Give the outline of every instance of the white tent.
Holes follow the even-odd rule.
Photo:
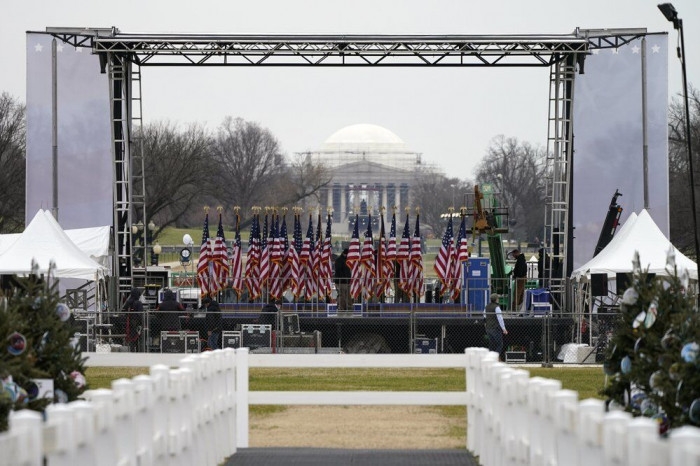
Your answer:
[[[614,279],[617,273],[628,273],[632,271],[632,262],[635,252],[639,252],[641,269],[659,275],[668,275],[667,266],[667,257],[670,249],[673,248],[675,255],[675,260],[679,274],[686,269],[691,280],[698,280],[697,264],[675,248],[660,230],[646,210],[642,211],[637,217],[631,216],[607,246],[596,256],[585,264],[573,271],[571,279],[578,280],[585,278],[590,278],[591,273],[606,273],[610,279]]]
[[[52,262],[56,265],[52,275],[57,278],[75,278],[87,280],[97,280],[105,275],[106,269],[80,250],[64,231],[48,211],[39,210],[25,230],[9,247],[0,253],[0,274],[12,274],[25,275],[32,272],[32,261],[38,266],[38,273],[47,273]]]

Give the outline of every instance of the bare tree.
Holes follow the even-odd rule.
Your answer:
[[[268,129],[262,128],[258,123],[245,121],[240,118],[226,117],[213,138],[212,147],[212,164],[209,168],[210,183],[213,189],[212,194],[227,208],[231,208],[234,204],[240,206],[242,214],[246,215],[253,205],[279,205],[275,187],[280,176],[285,172],[284,159],[277,140]]]
[[[542,236],[544,222],[545,194],[544,182],[545,154],[543,150],[526,142],[521,142],[516,138],[500,135],[493,138],[485,156],[478,167],[476,178],[479,184],[489,183],[495,186],[509,210],[510,227],[514,235],[520,239],[530,241]]]
[[[421,206],[421,220],[424,225],[430,225],[436,237],[441,238],[448,222],[441,216],[447,213],[449,207],[454,207],[457,214],[461,206],[470,207],[464,204],[471,199],[465,199],[467,194],[474,190],[471,182],[453,178],[449,178],[439,173],[426,173],[419,180],[412,190],[412,196],[415,204]]]
[[[289,205],[296,204],[303,200],[311,197],[321,202],[320,196],[322,189],[330,184],[333,178],[331,171],[324,164],[315,164],[308,153],[301,153],[294,156],[288,166],[286,171],[281,178],[278,184],[278,198],[277,205]]]
[[[687,146],[685,107],[683,97],[679,95],[672,100],[669,110],[669,183],[670,219],[670,238],[673,244],[685,253],[694,256],[694,229],[691,203],[688,201],[691,195]],[[691,120],[691,143],[693,150],[693,159],[694,177],[696,185],[700,179],[700,158],[698,154],[700,150],[700,92],[696,89],[691,87],[688,95]],[[696,204],[700,204],[696,188]]]
[[[21,232],[24,226],[25,203],[26,157],[25,153],[26,143],[26,131],[25,108],[20,102],[4,91],[0,96],[0,233]]]
[[[158,228],[154,233],[155,238],[166,227],[180,224],[194,205],[201,202],[202,196],[206,194],[206,189],[201,189],[211,183],[210,178],[213,166],[210,162],[210,137],[201,125],[193,124],[181,130],[175,125],[167,122],[157,122],[144,127],[142,140],[143,144],[146,188],[146,211],[148,216],[156,222]]]

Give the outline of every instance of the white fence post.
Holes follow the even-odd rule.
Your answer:
[[[158,413],[153,419],[153,453],[154,465],[159,466],[167,466],[170,464],[169,459],[168,444],[169,424],[169,397],[168,392],[169,388],[169,367],[162,364],[150,366],[149,372],[153,383],[153,412]]]
[[[48,466],[73,466],[77,464],[76,457],[75,424],[74,424],[73,409],[65,404],[54,404],[48,406],[45,411],[47,420],[44,430],[44,444],[47,463]]]
[[[94,448],[96,452],[96,466],[109,466],[118,464],[117,448],[115,444],[115,436],[119,434],[114,431],[115,421],[114,396],[112,390],[106,389],[97,389],[84,392],[83,396],[93,405],[95,412],[95,425]]]
[[[513,404],[512,419],[513,431],[512,446],[507,447],[513,450],[509,453],[514,456],[514,464],[524,465],[528,463],[529,459],[529,454],[528,445],[529,439],[528,432],[531,427],[529,421],[527,399],[530,374],[527,370],[516,369],[511,376],[510,395]]]
[[[602,400],[589,398],[584,400],[579,403],[579,412],[577,428],[578,436],[578,450],[579,458],[578,465],[582,466],[603,464],[602,433],[602,423],[605,412],[605,405]]]
[[[97,461],[94,445],[96,418],[96,409],[94,405],[86,401],[80,400],[71,402],[68,406],[73,410],[76,448],[75,464],[88,464],[95,465]]]
[[[134,446],[136,441],[135,434],[136,436],[135,427],[133,421],[134,399],[134,383],[129,379],[122,378],[113,381],[111,385],[114,398],[115,414],[115,423],[114,430],[116,437],[117,453],[120,463],[129,466],[136,465],[136,456]]]
[[[237,355],[236,360],[236,416],[237,420],[236,424],[237,448],[247,448],[249,441],[249,408],[248,404],[249,400],[249,352],[248,348],[240,348],[236,350]]]
[[[628,441],[627,450],[627,466],[661,466],[668,465],[668,449],[667,442],[661,440],[659,433],[659,426],[656,421],[647,417],[637,417],[630,421],[627,428],[627,437]]]
[[[556,421],[555,414],[554,395],[563,388],[560,380],[548,379],[546,378],[542,386],[542,391],[538,393],[537,400],[539,405],[538,410],[542,423],[543,429],[540,436],[542,452],[543,464],[552,465],[556,465]]]
[[[543,464],[542,451],[542,441],[543,419],[539,412],[538,396],[546,380],[541,377],[531,377],[529,381],[527,392],[527,400],[529,424],[530,427],[526,434],[527,439],[526,442],[528,454],[528,464],[533,465],[539,465]]]
[[[476,451],[477,447],[476,442],[477,434],[474,428],[481,427],[477,423],[478,398],[477,385],[478,371],[481,359],[489,352],[486,348],[466,348],[465,351],[467,357],[466,378],[467,402],[468,402],[467,411],[467,425],[466,446],[469,451]]]
[[[632,419],[631,414],[621,411],[613,411],[605,414],[603,418],[603,426],[602,430],[603,440],[604,466],[625,466],[627,455],[627,427]]]
[[[8,464],[12,464],[15,466],[43,466],[43,457],[42,414],[28,410],[22,410],[17,412],[11,412],[9,419],[9,431],[0,435],[0,436],[7,436],[8,440],[14,445],[14,456],[9,450],[1,454],[8,460]]]
[[[577,438],[578,406],[579,408],[578,396],[578,392],[570,390],[558,390],[553,396],[554,404],[553,408],[556,425],[556,440],[555,444],[556,452],[556,464],[560,466],[577,466],[578,460],[577,446],[578,448]]]
[[[700,464],[700,428],[689,426],[683,426],[672,431],[669,436],[670,444],[670,466],[687,466],[691,465],[695,466]]]
[[[152,466],[154,463],[154,437],[155,427],[154,418],[158,413],[153,410],[154,406],[154,399],[153,378],[148,375],[138,375],[133,378],[134,388],[134,425],[136,432],[136,438],[135,453],[138,466]]]
[[[225,348],[223,352],[224,376],[224,387],[225,421],[227,428],[228,436],[226,440],[227,448],[227,456],[233,454],[237,451],[236,412],[236,351],[232,348]]]

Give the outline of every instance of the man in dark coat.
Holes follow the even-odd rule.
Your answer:
[[[176,299],[175,293],[169,289],[163,291],[163,300],[157,308],[157,314],[156,312],[158,323],[157,328],[163,331],[179,331],[180,327],[179,316],[185,314],[185,309]]]
[[[516,260],[516,262],[513,271],[513,276],[516,282],[516,291],[515,300],[516,310],[518,310],[523,302],[525,286],[527,278],[527,265],[525,257],[517,248],[510,253]]]
[[[334,265],[335,271],[334,277],[336,286],[338,287],[338,310],[350,310],[352,305],[350,298],[350,290],[351,270],[346,261],[349,250],[347,248],[342,251],[342,253],[336,260]]]
[[[205,318],[205,324],[207,331],[207,342],[209,349],[213,350],[221,347],[220,343],[222,327],[222,321],[221,310],[217,301],[208,296],[207,296],[202,299],[202,304],[206,311]]]
[[[498,303],[499,296],[496,294],[491,294],[490,302],[485,308],[484,314],[486,335],[488,339],[488,350],[500,353],[499,354],[499,359],[502,359],[503,341],[503,335],[507,335],[508,333],[506,329],[501,310]]]
[[[126,315],[125,341],[129,346],[131,352],[135,352],[139,350],[140,337],[142,332],[144,307],[140,300],[141,292],[140,288],[132,288],[129,296],[125,302],[123,308]]]
[[[276,331],[278,327],[278,315],[280,307],[280,302],[273,298],[269,302],[265,304],[261,310],[260,316],[257,322],[262,325],[270,325],[272,331]]]

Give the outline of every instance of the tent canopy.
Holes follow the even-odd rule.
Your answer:
[[[12,274],[25,275],[32,272],[32,261],[38,266],[38,273],[47,274],[51,263],[55,264],[53,276],[59,278],[76,278],[88,280],[95,280],[104,276],[106,269],[92,259],[73,242],[48,211],[39,210],[25,230],[9,247],[0,253],[0,274]]]
[[[666,269],[667,258],[671,247],[674,252],[678,273],[687,270],[691,279],[697,280],[698,275],[696,263],[683,254],[673,246],[656,224],[645,209],[638,216],[632,215],[605,248],[596,256],[585,264],[573,271],[571,279],[578,280],[589,277],[593,273],[607,273],[609,278],[614,278],[617,273],[628,273],[632,271],[632,263],[635,252],[639,252],[641,269],[659,275],[670,275]]]

